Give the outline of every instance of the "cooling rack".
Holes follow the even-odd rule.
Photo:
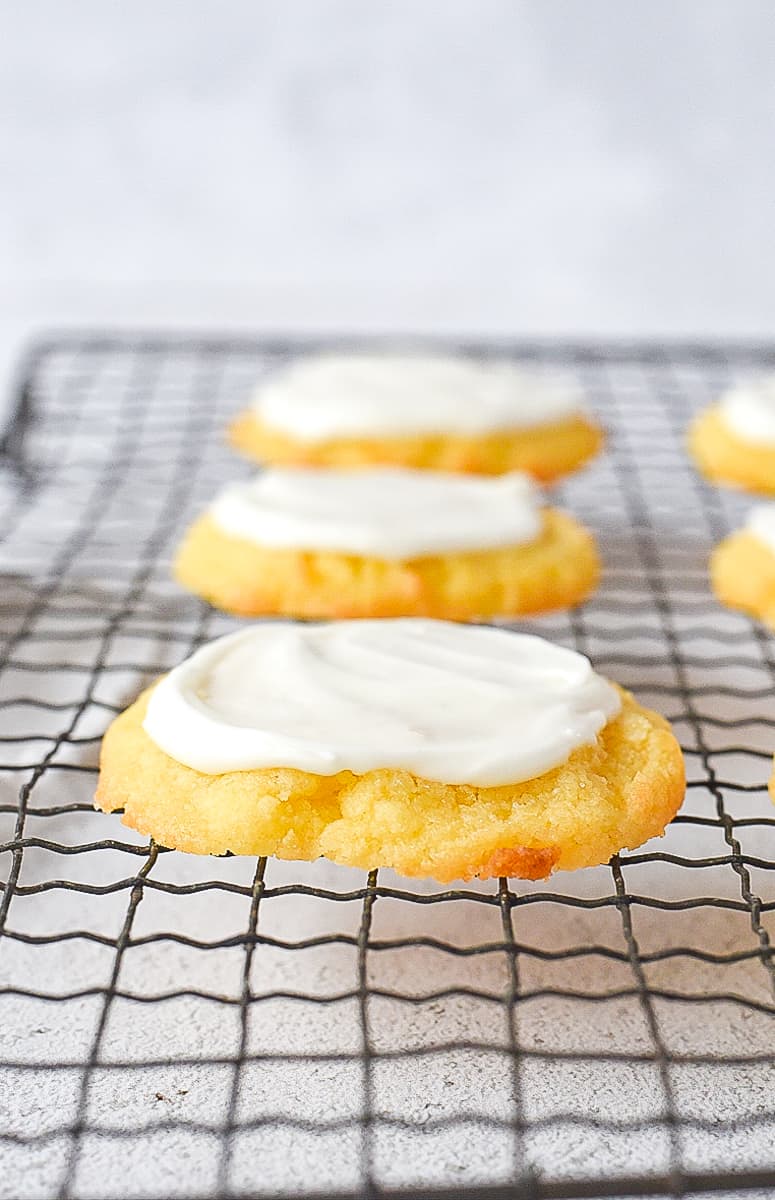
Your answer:
[[[560,498],[598,532],[607,567],[600,593],[581,610],[529,623],[529,628],[588,653],[597,665],[670,717],[686,752],[687,803],[665,837],[599,868],[530,885],[508,880],[455,887],[315,864],[188,857],[151,844],[91,807],[100,738],[108,722],[151,678],[235,623],[180,593],[169,579],[169,559],[183,528],[223,481],[249,472],[223,445],[221,433],[263,371],[314,346],[247,340],[72,336],[36,344],[21,366],[0,468],[0,808],[3,885],[0,920],[0,1196],[80,1197],[324,1195],[552,1198],[715,1193],[775,1189],[775,968],[770,940],[775,904],[775,822],[765,789],[775,741],[775,644],[759,626],[717,607],[707,589],[706,562],[711,544],[741,521],[741,497],[704,486],[684,458],[682,438],[689,416],[736,376],[775,365],[773,347],[516,345],[501,349],[542,366],[575,371],[610,433],[607,455],[560,490]]]

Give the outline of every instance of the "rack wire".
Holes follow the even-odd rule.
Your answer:
[[[221,431],[265,370],[315,345],[219,338],[70,336],[39,342],[23,362],[0,455],[0,828],[3,889],[0,916],[0,1196],[92,1197],[321,1195],[555,1198],[713,1193],[775,1188],[775,964],[770,940],[775,909],[775,824],[766,792],[775,740],[775,645],[762,628],[715,605],[705,568],[711,545],[742,520],[744,500],[701,483],[685,458],[681,438],[690,415],[739,374],[775,366],[773,347],[513,345],[499,351],[577,374],[610,433],[608,453],[560,490],[560,498],[598,532],[607,567],[600,593],[581,610],[528,623],[528,627],[576,648],[672,720],[688,759],[687,802],[665,838],[598,868],[531,885],[509,880],[452,888],[330,865],[187,857],[153,845],[91,808],[100,739],[107,724],[150,679],[235,622],[180,593],[169,579],[169,558],[185,526],[223,481],[249,471],[224,448]],[[492,347],[469,345],[450,348],[486,356]]]

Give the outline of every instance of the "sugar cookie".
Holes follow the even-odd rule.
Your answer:
[[[536,638],[503,630],[433,621],[402,620],[256,625],[210,644],[165,677],[113,722],[104,739],[96,804],[105,811],[122,809],[124,823],[164,845],[197,853],[233,853],[311,860],[323,855],[338,863],[368,869],[386,865],[408,876],[431,876],[440,881],[504,875],[538,879],[558,870],[597,864],[664,831],[684,797],[684,771],[681,751],[665,720],[595,673],[584,657]]]
[[[723,540],[714,550],[711,560],[711,578],[714,591],[721,602],[731,608],[741,610],[759,619],[775,630],[775,504],[757,505],[750,513],[746,527]]]
[[[538,491],[525,474],[491,478],[384,468],[358,472],[270,468],[251,482],[229,485],[190,529],[177,554],[174,570],[178,582],[218,607],[240,615],[284,615],[302,617],[434,616],[462,620],[543,612],[580,603],[594,590],[600,574],[594,537],[568,514],[542,506]]]
[[[603,440],[600,428],[586,415],[580,390],[569,380],[532,371],[505,360],[481,362],[464,358],[387,354],[329,355],[299,360],[283,372],[269,377],[258,389],[252,406],[237,419],[230,431],[232,444],[251,458],[265,463],[352,468],[378,464],[486,474],[523,470],[546,482],[576,469],[597,453]]]
[[[689,434],[689,449],[698,467],[712,481],[726,483],[755,492],[775,495],[775,377],[768,377],[731,389],[718,404],[706,410],[694,421]]]

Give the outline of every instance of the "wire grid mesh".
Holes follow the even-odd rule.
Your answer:
[[[250,471],[223,447],[221,431],[261,375],[295,348],[246,341],[70,338],[38,346],[26,363],[3,450],[0,627],[0,812],[4,887],[0,915],[0,1196],[227,1196],[309,1192],[375,1195],[408,1187],[415,1194],[551,1197],[689,1193],[775,1186],[775,971],[770,940],[775,904],[775,824],[765,790],[775,738],[773,641],[756,624],[716,606],[707,588],[709,546],[740,521],[746,502],[700,483],[685,458],[681,438],[690,413],[740,373],[775,363],[769,348],[517,346],[511,354],[576,371],[611,435],[607,455],[560,490],[560,498],[597,531],[607,566],[602,588],[584,609],[531,622],[527,627],[590,654],[595,664],[670,717],[687,754],[688,801],[665,838],[598,868],[531,885],[505,880],[456,888],[316,864],[198,858],[164,851],[91,808],[99,743],[107,723],[154,676],[236,622],[181,594],[169,579],[170,554],[187,523],[225,480]]]

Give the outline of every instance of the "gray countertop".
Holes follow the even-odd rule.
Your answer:
[[[253,884],[256,860],[159,853],[114,817],[91,809],[100,738],[113,713],[198,642],[236,626],[183,593],[170,576],[170,557],[187,525],[239,466],[220,435],[273,356],[211,348],[65,349],[40,361],[31,390],[39,416],[27,432],[28,486],[0,471],[3,660],[0,671],[0,870],[13,869],[0,956],[0,1197],[208,1197],[359,1188],[368,1172],[380,1185],[505,1183],[526,1166],[560,1189],[568,1179],[647,1173],[773,1169],[772,963],[762,949],[773,932],[775,824],[765,785],[772,769],[772,644],[750,620],[718,607],[707,588],[707,559],[713,540],[742,521],[743,497],[700,488],[679,436],[690,414],[750,362],[693,355],[589,357],[582,383],[610,435],[607,452],[562,487],[557,498],[596,532],[606,566],[600,590],[580,612],[552,614],[521,626],[587,652],[598,667],[670,717],[685,752],[689,787],[684,808],[665,836],[602,867],[509,886],[511,934],[505,932],[498,881],[442,886],[379,871],[377,900],[367,908],[367,873],[326,864],[268,861],[261,885]]]

